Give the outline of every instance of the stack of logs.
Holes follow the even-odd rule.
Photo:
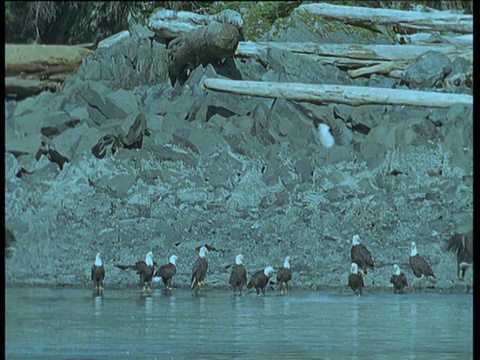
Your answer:
[[[473,61],[473,16],[440,11],[423,12],[365,8],[318,3],[301,5],[295,11],[304,12],[348,23],[362,23],[381,25],[394,25],[412,30],[433,31],[446,31],[462,35],[442,37],[443,44],[422,42],[432,35],[424,33],[407,36],[397,36],[397,40],[408,43],[404,45],[367,45],[264,42],[239,42],[243,21],[237,12],[229,10],[210,16],[181,11],[161,10],[151,16],[148,26],[159,38],[167,39],[167,60],[171,78],[175,79],[183,76],[201,64],[215,63],[231,56],[255,58],[263,62],[270,47],[312,57],[318,62],[346,68],[352,78],[378,73],[398,78],[414,59],[430,50],[435,50],[453,59],[458,56]],[[273,97],[284,97],[288,99],[318,103],[333,102],[354,105],[373,103],[448,107],[455,103],[473,104],[473,97],[469,95],[445,94],[434,92],[405,91],[389,89],[393,94],[373,88],[345,86],[250,82],[219,79],[206,79],[204,85],[207,89],[254,96]],[[83,59],[90,54],[90,50],[76,46],[6,45],[6,93],[12,92],[32,95],[45,90],[55,91],[68,74],[75,72]],[[126,31],[100,43],[99,47],[110,46],[131,35]]]

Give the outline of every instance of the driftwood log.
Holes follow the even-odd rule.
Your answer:
[[[27,97],[36,95],[42,92],[47,90],[51,92],[55,92],[59,90],[62,86],[57,82],[47,80],[25,79],[18,77],[5,77],[5,94],[18,94],[23,97]]]
[[[83,59],[92,52],[84,47],[59,45],[21,45],[5,44],[5,76],[16,76],[23,73],[26,74],[38,73],[50,75],[67,71],[73,72],[79,67]]]
[[[350,76],[354,78],[375,73],[379,73],[396,78],[400,78],[402,73],[411,61],[430,50],[439,52],[452,59],[461,56],[473,63],[473,46],[464,45],[460,46],[445,44],[401,45],[371,45],[349,44],[319,44],[307,42],[306,43],[264,42],[257,43],[251,42],[240,42],[236,52],[236,56],[246,58],[251,57],[256,58],[265,63],[270,48],[296,53],[302,56],[306,56],[315,61],[321,63],[349,69]]]
[[[473,46],[473,34],[466,34],[454,36],[448,35],[441,35],[438,33],[417,33],[413,34],[396,34],[396,39],[398,43],[403,44],[417,44],[440,43],[451,44],[459,46],[464,45],[468,45]]]
[[[273,48],[300,54],[306,54],[322,56],[331,59],[331,62],[339,61],[343,59],[349,59],[361,60],[358,65],[369,65],[364,62],[367,61],[378,63],[380,61],[410,61],[431,50],[439,52],[452,59],[459,56],[464,56],[468,61],[473,61],[473,46],[457,46],[445,44],[403,45],[372,45],[350,44],[320,44],[309,42],[260,42],[256,43],[252,42],[240,42],[235,56],[242,57],[259,57],[266,56],[269,48]]]
[[[357,23],[361,22],[370,24],[383,25],[395,25],[410,29],[423,30],[451,31],[451,32],[468,34],[473,32],[473,15],[466,15],[443,11],[433,12],[429,13],[425,12],[372,8],[336,5],[322,3],[300,5],[295,11],[302,13],[307,12],[313,15],[318,15],[323,18],[336,20],[348,23]]]
[[[234,56],[236,50],[239,42],[239,35],[238,31],[234,26],[217,22],[211,22],[208,26],[192,30],[175,38],[169,43],[167,53],[167,64],[169,69],[170,75],[176,78],[186,70],[188,69],[192,70],[201,64],[215,63],[229,57]]]
[[[208,25],[213,22],[219,22],[223,24],[228,24],[234,26],[239,31],[241,31],[243,27],[243,21],[240,14],[233,10],[228,9],[214,15],[203,15],[185,11],[176,11],[164,9],[155,12],[150,18],[148,24],[148,28],[161,38],[175,38],[183,34]]]
[[[89,55],[92,51],[80,46],[48,45],[19,45],[5,44],[5,90],[8,95],[13,93],[25,96],[30,96],[38,94],[46,90],[54,92],[61,88],[60,84],[70,75],[76,71],[85,57]]]
[[[428,107],[449,107],[455,104],[473,105],[473,96],[460,94],[446,94],[442,93],[382,88],[352,86],[330,85],[316,85],[297,83],[260,82],[256,81],[242,81],[209,78],[204,80],[204,88],[212,90],[242,95],[272,98],[284,98],[288,100],[318,104],[333,103],[345,104],[355,106],[371,104],[392,105],[404,105]]]

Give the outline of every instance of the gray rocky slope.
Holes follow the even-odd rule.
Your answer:
[[[388,87],[435,87],[446,66],[468,67],[463,58],[451,62],[436,52],[424,57],[410,65],[404,83],[379,75],[351,80],[346,71],[286,52],[270,51],[266,67],[254,59],[228,59],[222,64],[196,68],[184,84],[172,86],[167,75],[165,46],[139,34],[110,48],[96,50],[57,94],[45,93],[23,101],[6,103],[5,201],[6,225],[16,237],[15,250],[6,258],[5,279],[8,286],[29,285],[91,287],[90,268],[99,250],[106,264],[106,288],[138,286],[136,274],[114,268],[114,263],[134,263],[152,249],[157,263],[166,263],[173,252],[179,257],[174,286],[187,287],[198,246],[206,243],[218,250],[207,254],[210,264],[206,287],[227,287],[230,267],[238,253],[243,253],[249,275],[267,265],[282,266],[285,255],[289,255],[294,273],[292,289],[319,289],[332,287],[346,292],[352,236],[357,233],[373,254],[377,270],[367,275],[365,292],[388,288],[394,262],[400,265],[411,281],[413,276],[408,264],[410,241],[415,240],[420,254],[429,261],[438,278],[437,290],[463,291],[473,276],[470,270],[464,283],[457,282],[455,254],[444,252],[444,243],[454,232],[464,233],[472,228],[473,190],[473,108],[459,105],[446,109],[417,108],[394,106],[361,106],[296,104],[282,99],[263,99],[205,91],[202,85],[203,78],[225,76],[233,79]],[[387,36],[377,33],[368,36],[333,32],[330,38],[322,37],[294,18],[290,27],[275,32],[276,36],[267,35],[265,40],[361,43],[391,43]],[[318,141],[316,125],[321,121],[333,124],[336,145],[324,149]]]

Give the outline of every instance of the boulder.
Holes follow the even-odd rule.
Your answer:
[[[218,148],[228,147],[227,142],[218,134],[202,128],[197,128],[186,122],[180,122],[175,128],[173,132],[173,143],[191,150],[200,157],[202,162],[206,161],[212,154],[216,152]]]
[[[74,128],[70,128],[63,132],[59,135],[54,137],[51,142],[50,150],[56,152],[62,157],[66,159],[65,161],[70,161],[75,157],[78,145],[82,139],[87,133],[89,129],[85,124],[81,124]],[[95,134],[90,134],[90,136],[96,137]],[[92,141],[93,144],[93,138]]]
[[[52,113],[43,120],[41,129],[40,130],[42,134],[49,137],[57,135],[70,128],[73,128],[79,124],[81,120],[73,117],[63,111],[57,111]]]
[[[413,61],[410,64],[404,72],[403,79],[411,89],[429,89],[441,87],[446,76],[447,76],[452,72],[451,62],[449,58],[443,54],[432,50],[431,50],[419,56]]]
[[[124,119],[130,114],[136,110],[138,111],[138,106],[137,101],[135,95],[131,91],[127,91],[123,89],[119,89],[119,90],[106,94],[104,99],[105,101],[105,106],[103,113],[108,119],[115,118]]]

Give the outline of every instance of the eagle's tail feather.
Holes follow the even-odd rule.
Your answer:
[[[135,268],[134,267],[134,265],[125,265],[115,264],[115,268],[116,267],[122,270],[131,269]]]

